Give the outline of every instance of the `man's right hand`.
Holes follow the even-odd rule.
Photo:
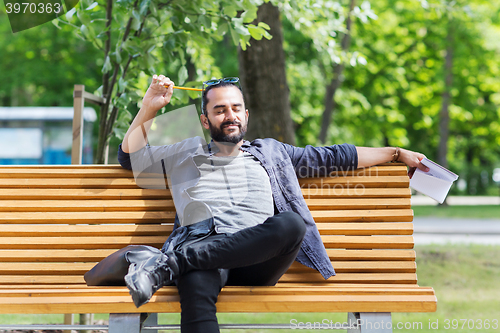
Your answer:
[[[163,75],[158,75],[154,74],[152,80],[152,81],[143,99],[142,108],[150,112],[156,112],[165,106],[170,102],[173,92],[174,82],[167,77]]]
[[[151,83],[143,99],[142,106],[125,135],[122,144],[122,150],[126,153],[136,152],[147,144],[147,134],[149,131],[151,126],[152,120],[156,115],[158,111],[170,102],[173,92],[174,82],[163,75],[154,75]]]

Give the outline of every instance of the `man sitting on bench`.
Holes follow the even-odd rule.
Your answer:
[[[275,284],[295,260],[319,271],[326,280],[335,273],[311,214],[301,192],[297,177],[297,172],[326,176],[332,171],[356,169],[390,161],[399,161],[409,165],[410,173],[417,168],[427,171],[420,161],[425,155],[400,148],[367,148],[346,144],[323,147],[296,147],[271,139],[258,139],[251,142],[244,140],[249,117],[238,78],[205,81],[203,86],[201,123],[210,133],[212,140],[209,145],[200,137],[190,138],[176,144],[152,147],[145,143],[151,122],[159,110],[169,103],[173,92],[174,82],[162,75],[155,75],[144,97],[142,106],[127,132],[119,149],[119,161],[122,166],[129,169],[143,162],[145,169],[153,163],[171,177],[171,190],[177,212],[176,227],[161,251],[154,251],[137,261],[132,260],[125,281],[137,308],[147,302],[158,289],[165,285],[175,284],[179,291],[181,307],[181,332],[219,332],[216,314],[216,302],[221,288],[227,285],[256,286],[270,286]]]

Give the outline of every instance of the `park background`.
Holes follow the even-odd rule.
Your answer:
[[[300,146],[349,142],[361,146],[398,146],[424,153],[429,158],[447,167],[460,176],[460,186],[453,185],[450,195],[499,197],[499,185],[493,181],[493,170],[500,167],[500,1],[464,0],[299,1],[220,0],[210,1],[141,0],[103,1],[84,0],[57,20],[13,34],[4,7],[0,11],[0,106],[73,106],[73,85],[84,84],[87,91],[107,98],[110,104],[95,108],[98,118],[92,129],[94,163],[102,163],[109,145],[109,163],[116,163],[116,149],[139,107],[153,73],[164,73],[180,85],[201,87],[201,82],[213,78],[240,76],[251,117],[248,138],[271,137]],[[451,319],[500,320],[500,291],[497,283],[500,270],[500,247],[492,245],[449,244],[416,246],[419,284],[434,287],[438,296],[438,312],[434,314],[395,314],[392,321],[421,321],[425,332],[429,321]],[[415,216],[442,216],[446,218],[499,219],[499,206],[415,207]],[[287,316],[241,316],[243,322],[289,321],[293,317],[303,321],[344,320],[345,315],[329,314]],[[161,114],[194,103],[200,109],[200,94],[176,90],[171,104]],[[62,321],[60,318],[31,316],[24,319],[28,322]],[[1,322],[20,321],[2,315]],[[178,320],[167,316],[163,320]]]

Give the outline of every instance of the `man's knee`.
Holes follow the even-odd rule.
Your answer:
[[[306,226],[304,221],[302,217],[298,214],[294,212],[290,211],[285,211],[274,216],[276,219],[276,228],[277,226],[276,235],[285,237],[288,239],[296,238],[302,240],[306,232]]]

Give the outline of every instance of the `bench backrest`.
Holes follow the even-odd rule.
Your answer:
[[[0,166],[0,285],[67,284],[84,284],[83,274],[106,256],[130,244],[146,244],[160,248],[173,228],[175,210],[169,190],[143,189],[137,186],[132,173],[116,165],[84,165],[80,166]],[[317,284],[334,283],[346,285],[371,284],[416,285],[415,253],[413,249],[413,232],[409,182],[404,165],[385,164],[378,166],[323,178],[309,178],[300,180],[304,196],[316,221],[329,255],[337,272],[336,276],[326,281],[315,271],[295,262],[280,283],[298,283]]]

